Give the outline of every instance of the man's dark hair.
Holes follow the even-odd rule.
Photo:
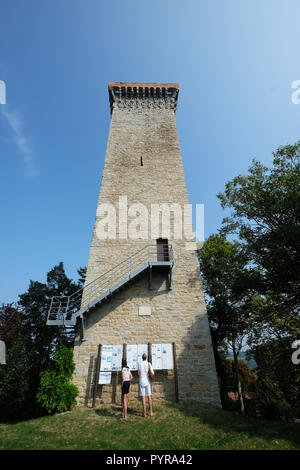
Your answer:
[[[147,355],[145,353],[142,355],[142,359],[145,360],[147,359]]]

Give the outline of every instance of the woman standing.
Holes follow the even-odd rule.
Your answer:
[[[129,393],[130,383],[130,382],[133,378],[132,374],[128,366],[127,365],[127,361],[123,359],[122,364],[122,415],[121,419],[127,420],[127,394]]]

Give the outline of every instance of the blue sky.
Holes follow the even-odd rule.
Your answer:
[[[0,222],[0,302],[13,301],[27,289],[30,279],[44,281],[47,271],[59,261],[64,261],[67,274],[76,279],[76,269],[87,263],[110,121],[107,87],[107,81],[176,82],[180,84],[177,125],[191,204],[205,203],[205,238],[218,230],[224,214],[215,195],[224,189],[225,182],[246,171],[254,157],[268,165],[272,160],[272,152],[279,146],[299,140],[300,106],[291,103],[292,82],[300,78],[300,2],[296,0],[185,0],[122,1],[118,0],[0,0],[0,79],[6,82],[6,105],[0,104],[1,217]]]

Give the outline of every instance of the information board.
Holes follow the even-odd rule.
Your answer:
[[[93,407],[95,407],[97,394],[97,384],[111,384],[112,371],[120,371],[121,369],[123,354],[127,357],[127,364],[132,371],[136,371],[144,353],[148,356],[148,345],[144,344],[126,345],[127,351],[123,350],[123,345],[100,345],[98,347],[98,351],[97,364],[101,364],[96,367],[93,396]],[[161,343],[159,344],[151,344],[152,351],[152,365],[154,370],[174,370],[174,375],[175,392],[176,402],[179,402],[178,379],[176,366],[174,369],[174,363],[176,356],[175,347],[175,343],[171,344],[167,343]],[[175,356],[173,357],[173,352]]]
[[[101,364],[99,376],[99,384],[109,384],[111,381],[111,371],[121,371],[121,367],[123,354],[123,345],[102,345]],[[152,366],[154,370],[166,370],[173,369],[173,363],[172,344],[163,343],[161,344],[152,344]],[[148,344],[142,344],[134,345],[127,345],[127,365],[132,371],[136,371],[138,369],[138,365],[142,360],[142,355],[145,353],[148,357]]]
[[[121,371],[122,365],[123,346],[121,345],[114,345],[112,349],[112,361],[111,370],[114,371]]]
[[[122,357],[123,349],[122,345],[103,345],[101,357],[101,363],[98,384],[110,384],[111,380],[111,371],[120,371],[121,369]]]
[[[162,369],[172,370],[173,368],[173,356],[172,345],[170,344],[161,344],[162,360]]]
[[[172,346],[173,345],[164,343],[162,344],[152,344],[152,365],[154,370],[172,370],[173,368],[173,361]]]
[[[162,368],[162,359],[161,348],[161,344],[152,344],[152,365],[154,370],[161,370]]]
[[[111,372],[100,372],[99,375],[99,384],[110,384],[111,382]]]
[[[128,367],[132,370],[137,370],[138,368],[138,363],[142,361],[142,356],[144,353],[148,356],[148,345],[146,344],[141,344],[137,345],[127,345],[127,363]]]
[[[112,358],[113,346],[111,345],[103,345],[101,359],[101,364],[100,371],[111,371],[112,369],[111,362],[112,364]]]

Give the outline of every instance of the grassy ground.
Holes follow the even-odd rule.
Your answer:
[[[98,409],[77,408],[69,413],[61,414],[10,424],[0,423],[0,449],[104,449],[108,450],[141,449],[183,450],[200,449],[300,449],[300,424],[286,424],[282,422],[274,422],[248,418],[210,406],[197,403],[186,403],[177,405],[168,403],[160,404],[155,404],[155,416],[144,419],[141,415],[141,403],[136,404],[129,404],[128,421],[120,421],[121,408],[116,405],[103,405]]]

